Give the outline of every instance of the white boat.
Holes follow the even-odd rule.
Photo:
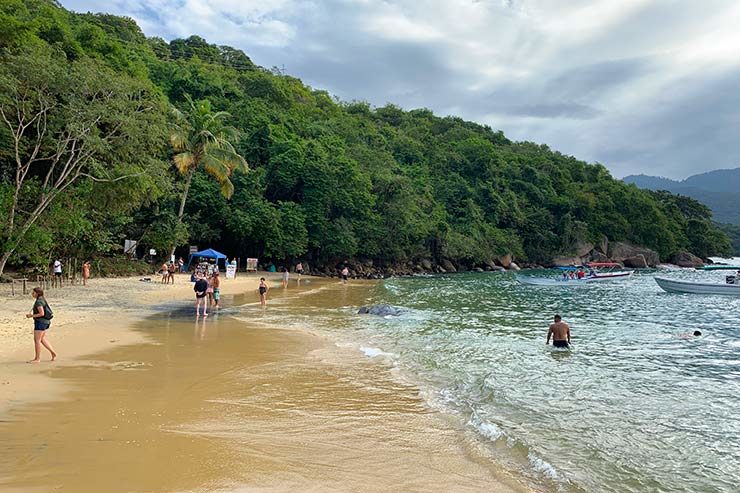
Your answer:
[[[524,276],[517,276],[518,282],[528,285],[543,286],[565,286],[569,287],[580,286],[590,283],[607,281],[620,280],[628,278],[634,273],[634,270],[615,270],[623,267],[621,264],[608,262],[610,263],[591,263],[586,265],[590,272],[583,277],[567,278],[561,277],[557,278]],[[582,267],[571,266],[558,268],[565,272],[583,270]]]
[[[656,283],[664,290],[671,293],[713,294],[718,295],[740,296],[740,284],[732,284],[706,283],[671,279],[660,277],[655,277]]]

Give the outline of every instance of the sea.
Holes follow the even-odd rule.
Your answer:
[[[385,280],[370,292],[366,303],[386,303],[405,309],[400,316],[380,317],[356,314],[356,305],[336,309],[344,322],[328,324],[337,340],[355,345],[369,358],[380,358],[416,384],[431,407],[455,416],[467,432],[476,434],[498,464],[515,471],[542,492],[655,492],[728,493],[740,490],[740,298],[664,293],[654,281],[654,276],[723,283],[728,272],[708,272],[670,267],[639,271],[628,280],[588,284],[576,287],[545,287],[520,285],[514,273],[462,273]],[[573,345],[569,351],[545,345],[547,328],[557,313],[571,326]],[[554,275],[543,271],[522,271],[517,275]],[[325,320],[337,320],[329,312]]]

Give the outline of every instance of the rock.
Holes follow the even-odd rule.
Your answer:
[[[507,269],[509,269],[511,264],[513,260],[511,254],[507,254],[503,256],[502,256],[497,259],[496,259],[498,264],[503,267]]]
[[[510,262],[509,267],[510,270],[518,271],[521,270],[519,266],[514,262]]]
[[[704,265],[704,262],[698,257],[689,252],[685,251],[681,251],[673,254],[670,258],[670,263],[674,264],[680,267],[691,268],[700,267]]]
[[[582,264],[581,259],[576,257],[565,257],[562,256],[551,259],[554,266],[560,266],[564,267],[569,266],[577,266]]]
[[[609,254],[608,253],[609,242],[607,237],[603,236],[597,245],[596,244],[595,250],[605,255]]]
[[[428,259],[422,259],[421,262],[421,266],[427,271],[433,270],[432,269],[432,264],[430,260]]]
[[[476,267],[474,270],[477,272],[484,272],[484,269],[480,267]]]
[[[647,265],[654,268],[660,261],[658,253],[648,248],[637,246],[624,242],[613,242],[609,244],[609,256],[613,261],[623,263],[627,265],[626,260],[632,258],[642,255]]]
[[[390,305],[384,304],[380,304],[378,305],[374,305],[364,306],[359,309],[357,314],[369,314],[379,316],[397,316],[401,315],[404,311],[404,309]]]
[[[579,257],[584,257],[588,255],[594,248],[594,244],[587,242],[582,242],[578,241],[574,246],[575,256]]]
[[[623,259],[622,262],[626,267],[635,268],[647,268],[648,266],[647,260],[643,254],[639,254],[634,256]]]
[[[589,260],[591,262],[609,262],[609,257],[605,254],[600,251],[596,250],[594,250],[590,253]]]
[[[457,272],[457,270],[453,263],[448,259],[443,259],[441,263],[441,266],[444,270],[444,272]]]
[[[505,268],[497,265],[490,267],[491,271],[502,272],[506,270]]]

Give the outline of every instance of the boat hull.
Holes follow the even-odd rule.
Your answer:
[[[733,296],[740,297],[740,285],[734,284],[702,283],[687,281],[682,281],[659,277],[655,277],[656,283],[665,291],[673,293],[685,293],[696,294]]]
[[[634,271],[618,271],[607,273],[598,273],[594,276],[590,276],[579,279],[573,279],[567,280],[539,277],[521,276],[517,276],[517,281],[524,285],[543,286],[554,286],[571,287],[582,286],[590,283],[597,282],[611,281],[627,279],[632,275]]]

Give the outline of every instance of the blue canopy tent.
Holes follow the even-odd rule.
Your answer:
[[[224,271],[225,269],[225,264],[227,257],[223,254],[210,248],[201,251],[190,254],[186,268],[189,270],[193,259],[196,258],[215,259],[217,264],[221,269],[220,263],[223,259],[224,265]]]

